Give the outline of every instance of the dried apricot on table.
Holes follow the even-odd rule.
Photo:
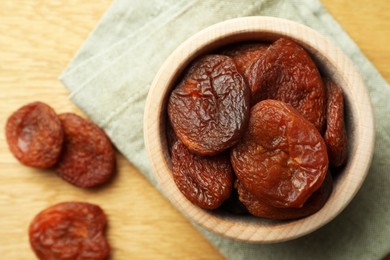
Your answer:
[[[235,144],[242,135],[247,123],[249,112],[250,91],[236,67],[232,59],[227,56],[221,55],[207,55],[195,61],[189,68],[183,79],[171,93],[168,103],[168,113],[170,121],[175,132],[181,141],[193,152],[200,155],[215,155],[225,150]]]
[[[24,164],[32,167],[43,168],[50,168],[56,163],[60,154],[63,140],[63,133],[60,121],[54,110],[46,104],[41,102],[33,102],[22,107],[12,114],[8,119],[6,125],[6,137],[10,150],[19,161]]]
[[[237,186],[240,201],[244,204],[250,213],[255,216],[260,217],[272,219],[294,219],[304,217],[313,214],[318,211],[324,206],[330,195],[332,191],[333,186],[333,182],[330,171],[326,176],[324,181],[319,189],[314,192],[303,205],[302,207],[298,208],[280,208],[274,207],[268,204],[257,198],[253,195],[238,181]]]
[[[296,109],[310,122],[314,124],[321,133],[323,133],[325,121],[326,97],[326,90],[317,66],[306,51],[300,46],[290,39],[281,38],[270,45],[265,54],[260,57],[258,61],[254,63],[249,74],[249,84],[252,94],[252,105],[264,99],[276,99],[290,104]]]
[[[301,207],[314,191],[320,187],[326,175],[328,168],[328,159],[326,146],[322,137],[314,125],[304,119],[300,113],[287,103],[275,100],[264,100],[253,106],[251,110],[248,128],[242,139],[231,151],[231,159],[234,170],[240,183],[257,198],[274,207]]]
[[[81,187],[93,187],[104,183],[108,181],[114,173],[116,165],[115,152],[113,147],[109,139],[106,135],[103,130],[93,123],[84,119],[73,113],[64,113],[59,115],[64,132],[64,142],[62,151],[58,163],[55,168],[56,171],[60,177],[74,185]]]
[[[330,165],[337,167],[343,165],[346,160],[347,154],[347,135],[344,120],[344,102],[343,93],[342,89],[329,79],[328,78],[325,82],[327,89],[328,96],[327,100],[326,129],[324,135],[324,139],[327,146]]]
[[[82,202],[63,202],[52,206],[42,211],[33,219],[29,227],[29,238],[31,246],[33,250],[39,259],[84,259],[93,260],[104,259],[110,254],[110,248],[104,233],[107,221],[106,215],[100,207],[93,204]]]
[[[172,170],[173,178],[179,190],[189,201],[198,206],[205,209],[214,209],[220,206],[231,194],[233,182],[233,173],[228,154],[224,153],[212,157],[206,156],[201,156],[193,154],[179,139],[172,147]]]

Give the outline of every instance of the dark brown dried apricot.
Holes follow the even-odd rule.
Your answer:
[[[250,213],[255,216],[260,217],[272,219],[280,219],[280,220],[301,218],[306,216],[311,215],[318,211],[324,206],[330,195],[332,191],[333,186],[333,182],[330,171],[326,176],[324,181],[320,188],[312,194],[301,208],[280,208],[274,207],[268,204],[257,198],[249,192],[246,189],[239,181],[237,187],[240,201],[244,204]]]
[[[228,48],[222,51],[222,54],[226,55],[232,58],[236,66],[239,73],[244,76],[246,83],[248,83],[249,76],[249,72],[251,65],[257,61],[260,57],[260,56],[264,54],[270,44],[262,43],[244,43],[240,44],[228,47]]]
[[[99,206],[93,204],[82,202],[62,202],[46,209],[39,213],[32,221],[29,227],[29,238],[31,246],[33,250],[39,259],[81,259],[95,260],[104,259],[110,254],[110,248],[104,234],[107,221],[106,216],[103,211]]]
[[[324,140],[327,146],[330,165],[334,167],[338,167],[344,164],[346,160],[347,156],[347,135],[344,120],[344,102],[343,93],[342,89],[329,79],[328,78],[325,82],[327,89],[328,96],[327,100],[326,129],[324,135]]]
[[[251,101],[252,105],[262,100],[269,99],[276,99],[290,104],[302,114],[309,122],[313,123],[320,132],[323,133],[325,121],[326,99],[326,91],[320,74],[315,63],[304,49],[293,41],[285,38],[281,38],[270,45],[263,56],[262,55],[258,61],[254,63],[249,74],[249,86],[252,93],[252,97]]]
[[[227,56],[221,55],[207,55],[195,61],[189,68],[183,79],[171,93],[168,104],[168,113],[170,121],[175,132],[181,141],[193,152],[200,155],[215,155],[225,150],[235,144],[242,135],[247,123],[249,112],[250,91],[236,67],[232,59]]]
[[[41,102],[33,102],[22,107],[12,114],[8,119],[6,126],[6,137],[10,150],[19,161],[24,164],[32,167],[43,168],[50,168],[56,163],[60,154],[63,140],[63,133],[60,121],[54,110],[46,104]]]
[[[114,149],[109,139],[106,135],[103,130],[93,123],[84,119],[73,113],[64,113],[59,115],[64,133],[64,142],[62,151],[58,163],[55,168],[60,177],[74,185],[81,187],[93,187],[104,183],[108,181],[114,173],[116,164]]]
[[[248,128],[242,139],[231,151],[231,159],[233,167],[239,181],[244,185],[246,189],[259,199],[274,207],[301,207],[314,191],[320,187],[328,170],[328,159],[325,142],[317,129],[289,104],[275,100],[264,100],[253,106],[251,110]]]
[[[178,188],[185,197],[194,204],[205,209],[214,209],[218,207],[227,199],[228,199],[232,191],[233,173],[228,154],[224,153],[214,156],[201,156],[193,154],[179,139],[174,145],[172,149],[172,170],[173,178]]]

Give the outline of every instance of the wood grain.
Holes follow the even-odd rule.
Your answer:
[[[389,15],[390,1],[382,0],[377,0],[373,1],[367,0],[359,0],[355,1],[343,0],[322,0],[322,2],[328,10],[357,44],[370,61],[374,64],[379,71],[386,80],[390,82],[390,66],[388,61],[390,58],[390,50],[389,46],[390,36],[390,22]]]
[[[147,181],[134,167],[118,154],[119,171],[112,184],[100,190],[90,191],[79,190],[63,182],[51,172],[30,169],[19,164],[9,152],[4,136],[4,124],[9,114],[21,105],[34,100],[41,100],[53,106],[57,112],[73,111],[82,114],[67,98],[69,92],[56,80],[110,4],[109,0],[94,1],[22,0],[2,0],[0,11],[0,179],[0,227],[2,232],[0,236],[0,250],[3,259],[35,259],[29,247],[26,230],[30,220],[38,211],[55,202],[66,200],[84,200],[101,204],[110,216],[109,239],[113,246],[113,259],[221,259],[222,257]],[[390,7],[390,2],[385,0],[370,1],[366,0],[347,1],[323,0],[324,4],[357,43],[386,79],[390,80],[389,52],[390,22],[387,11]]]

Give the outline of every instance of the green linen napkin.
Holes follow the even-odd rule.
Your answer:
[[[112,5],[60,78],[70,92],[70,98],[93,120],[105,130],[118,149],[158,188],[145,152],[142,127],[144,106],[149,86],[160,66],[170,53],[189,36],[210,25],[231,18],[257,15],[282,17],[306,24],[329,38],[347,54],[359,69],[370,93],[376,120],[376,145],[372,165],[366,181],[357,195],[348,207],[334,220],[316,232],[295,240],[276,244],[264,245],[249,244],[224,238],[197,227],[228,259],[379,259],[390,251],[390,188],[390,159],[390,89],[388,84],[361,52],[356,45],[335,21],[318,0],[295,0],[291,1],[249,0],[236,1],[232,0],[191,0],[161,0],[117,0]]]

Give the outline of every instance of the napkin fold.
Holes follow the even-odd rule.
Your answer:
[[[333,221],[319,230],[304,237],[287,242],[268,245],[249,244],[224,238],[197,227],[216,248],[229,259],[379,259],[390,251],[390,204],[388,200],[390,196],[390,159],[390,96],[389,85],[361,52],[358,47],[342,29],[326,10],[319,1],[303,0],[284,1],[280,0],[226,0],[222,1],[216,0],[162,0],[115,0],[70,64],[59,78],[69,90],[71,100],[81,108],[92,120],[104,129],[118,149],[158,188],[147,157],[143,141],[143,115],[145,101],[150,84],[162,63],[175,48],[187,38],[205,27],[224,20],[237,17],[258,15],[282,17],[308,25],[329,38],[345,52],[355,64],[362,75],[370,94],[376,121],[376,139],[375,152],[369,174],[359,193],[345,210]]]

